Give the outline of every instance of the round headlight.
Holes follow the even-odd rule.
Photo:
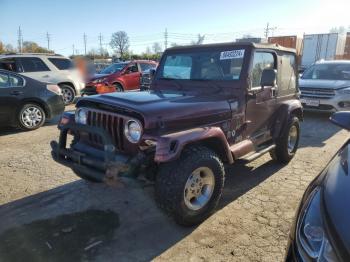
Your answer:
[[[87,124],[87,110],[83,108],[79,108],[76,110],[75,117],[75,122],[79,124],[85,124],[83,125]]]
[[[142,128],[140,123],[138,121],[134,120],[130,120],[128,121],[127,121],[124,127],[124,133],[127,139],[132,143],[137,143],[140,141],[142,132]]]

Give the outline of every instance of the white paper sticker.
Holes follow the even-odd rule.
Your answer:
[[[244,54],[245,50],[243,49],[239,50],[225,51],[220,53],[220,60],[233,59],[239,59],[244,57]]]

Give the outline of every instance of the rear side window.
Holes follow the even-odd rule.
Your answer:
[[[296,81],[295,60],[295,56],[291,54],[284,54],[281,58],[281,67],[279,70],[279,85],[278,83],[279,92],[281,91],[283,95],[283,91],[291,90],[295,90],[296,86]]]
[[[10,74],[9,77],[9,81],[10,87],[20,87],[24,85],[24,83],[23,78]]]
[[[55,65],[55,67],[56,67],[60,70],[67,70],[73,68],[74,65],[73,65],[72,61],[68,59],[56,58],[48,58],[49,61]]]
[[[9,75],[4,73],[0,73],[0,88],[5,88],[9,87]]]
[[[155,65],[147,63],[140,63],[141,71],[143,72],[150,69],[154,69],[155,67]]]
[[[252,71],[252,87],[260,87],[262,72],[265,69],[273,69],[275,65],[275,59],[273,54],[272,53],[264,52],[256,52],[254,55]]]
[[[34,57],[20,57],[19,60],[22,66],[23,72],[35,72],[50,71],[48,67],[46,65],[40,58]]]

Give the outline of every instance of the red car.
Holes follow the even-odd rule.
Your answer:
[[[120,92],[132,90],[136,90],[140,89],[140,77],[142,72],[149,69],[156,68],[157,63],[153,61],[141,60],[135,60],[130,62],[124,62],[116,63],[112,64],[104,69],[98,74],[89,80],[84,90],[82,90],[82,95],[92,95],[101,93],[105,93],[118,91]],[[104,92],[99,92],[102,90]]]

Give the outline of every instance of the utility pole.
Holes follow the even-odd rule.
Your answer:
[[[73,51],[73,57],[75,54],[75,45],[73,43],[72,47]]]
[[[86,57],[86,51],[87,37],[85,33],[84,34],[83,36],[84,40],[84,53]]]
[[[102,57],[103,53],[102,40],[103,38],[100,32],[98,39],[99,38],[100,50],[100,54]]]
[[[18,49],[19,53],[22,53],[23,35],[22,37],[22,33],[21,28],[19,25],[18,34]]]
[[[164,43],[165,49],[167,49],[168,43],[168,32],[166,27],[164,34]]]
[[[267,25],[265,29],[264,30],[265,39],[266,37],[267,39],[270,33],[271,30],[272,32],[278,28],[276,27],[270,27],[268,22]]]
[[[46,35],[47,41],[47,49],[50,50],[50,35],[47,31]]]

